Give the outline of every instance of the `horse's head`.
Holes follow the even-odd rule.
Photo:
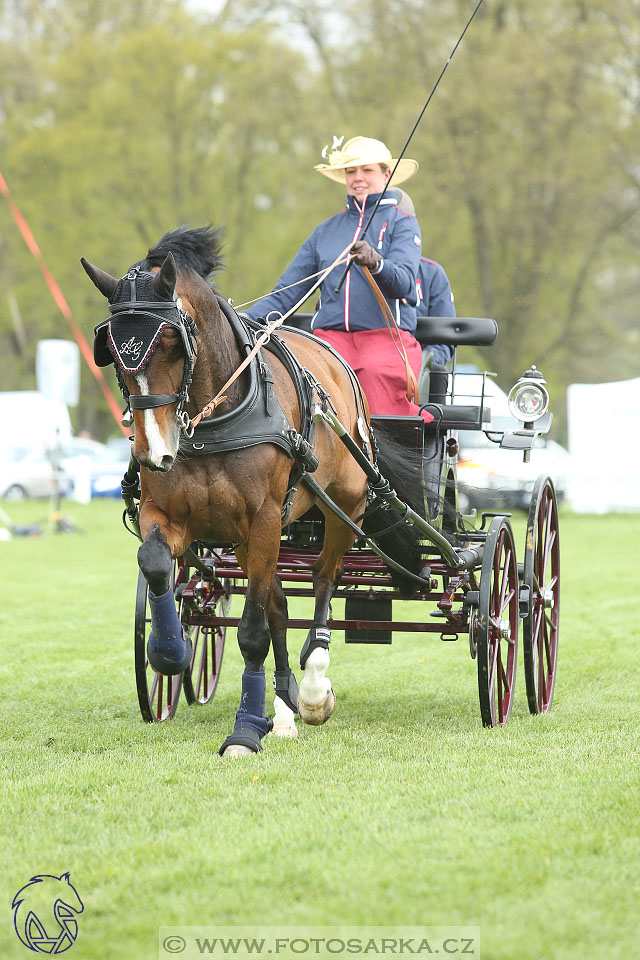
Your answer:
[[[196,326],[191,314],[184,309],[176,291],[177,270],[173,254],[169,252],[160,267],[147,271],[135,266],[119,281],[82,258],[82,265],[93,282],[108,300],[111,316],[95,328],[94,357],[99,367],[115,363],[118,380],[133,414],[134,430],[133,454],[142,465],[152,470],[168,471],[174,462],[178,449],[181,425],[186,425],[186,406],[195,360]]]

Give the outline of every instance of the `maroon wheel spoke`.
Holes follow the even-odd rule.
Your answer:
[[[506,609],[510,607],[514,599],[515,595],[515,590],[512,588],[504,599],[504,601],[501,607],[501,614]]]
[[[506,550],[505,557],[502,568],[502,581],[500,591],[500,611],[505,610],[505,597],[509,584],[510,561],[511,557],[511,550]]]
[[[551,650],[548,633],[545,629],[543,638],[544,642],[544,651],[546,655],[547,669],[547,673],[550,674],[553,672],[553,666]]]
[[[496,675],[496,670],[500,655],[500,645],[497,641],[491,644],[491,665],[489,679],[489,683],[492,688],[494,687]]]
[[[498,712],[499,722],[502,723],[504,716],[503,707],[504,703],[503,692],[504,688],[503,685],[504,671],[502,663],[500,646],[498,643],[497,654],[497,670],[498,674],[497,679],[498,705]]]
[[[555,543],[556,535],[555,537],[555,530],[545,543],[545,550],[542,562],[542,574],[544,580],[544,574],[548,567],[549,561],[553,547]],[[550,519],[552,516],[550,513]]]

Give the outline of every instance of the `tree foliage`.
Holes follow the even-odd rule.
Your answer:
[[[399,152],[473,5],[465,0],[356,0],[340,14],[327,2],[229,0],[215,16],[180,0],[136,0],[128,5],[90,0],[5,1],[0,6],[0,168],[86,335],[103,316],[94,291],[78,267],[81,255],[118,276],[167,230],[183,223],[225,225],[225,272],[217,279],[220,289],[239,303],[267,291],[311,228],[343,205],[341,190],[311,171],[332,134],[377,136]],[[501,325],[498,344],[478,360],[497,370],[505,386],[534,361],[544,370],[557,397],[571,381],[619,379],[637,374],[640,348],[634,305],[640,288],[639,50],[640,12],[637,0],[526,0],[486,0],[454,58],[407,151],[422,167],[408,186],[421,222],[425,253],[446,265],[460,315],[493,315]],[[69,334],[4,204],[0,208],[0,344],[3,388],[33,386],[35,345],[39,338]],[[77,423],[103,436],[113,425],[87,370]],[[287,40],[296,24],[295,44]]]

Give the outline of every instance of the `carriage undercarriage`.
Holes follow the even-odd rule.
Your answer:
[[[481,718],[484,726],[505,725],[513,708],[520,629],[522,623],[523,666],[529,710],[533,714],[546,713],[552,705],[557,661],[559,610],[559,542],[557,501],[551,479],[541,475],[536,483],[528,512],[523,560],[519,563],[509,514],[483,513],[481,526],[473,529],[457,510],[456,458],[458,430],[486,428],[484,401],[472,406],[448,405],[437,383],[429,398],[439,410],[438,429],[426,427],[417,455],[425,468],[425,491],[437,489],[437,496],[424,499],[422,549],[424,565],[410,601],[429,605],[418,619],[403,619],[405,599],[394,586],[387,565],[363,537],[344,556],[344,573],[332,599],[344,601],[344,618],[330,616],[326,624],[334,635],[343,630],[346,643],[390,644],[394,632],[435,635],[447,643],[467,638],[470,655],[476,661]],[[138,697],[143,718],[150,723],[170,719],[175,714],[182,687],[188,704],[205,704],[214,700],[228,627],[237,627],[241,617],[230,614],[234,596],[245,597],[247,579],[230,546],[196,542],[174,565],[172,586],[180,618],[194,645],[190,668],[172,678],[155,673],[147,663],[146,647],[150,624],[146,579],[139,575],[135,619],[135,650]],[[284,528],[276,571],[287,598],[313,598],[312,574],[322,543],[322,515],[315,507],[307,516]],[[461,321],[456,335],[451,334],[452,344],[484,342],[475,321]],[[517,437],[507,438],[502,445],[530,449],[536,431],[528,423]],[[398,428],[416,432],[419,427],[404,422],[415,418],[383,418]],[[314,622],[309,618],[290,618],[288,628],[308,630]],[[415,442],[409,440],[408,456],[416,456]],[[444,337],[440,319],[439,338]]]

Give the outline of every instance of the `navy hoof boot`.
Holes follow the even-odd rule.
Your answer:
[[[178,617],[173,593],[170,589],[166,594],[158,597],[149,592],[149,604],[151,611],[152,630],[147,645],[147,657],[150,665],[158,673],[168,676],[177,675],[189,668],[192,656],[192,643]]]
[[[170,656],[156,645],[155,638],[151,634],[147,644],[147,658],[151,667],[157,673],[167,676],[173,676],[182,673],[190,667],[193,651],[192,641],[188,637],[184,637],[183,642],[183,648],[184,652],[180,660],[180,651],[177,651],[178,657]]]

